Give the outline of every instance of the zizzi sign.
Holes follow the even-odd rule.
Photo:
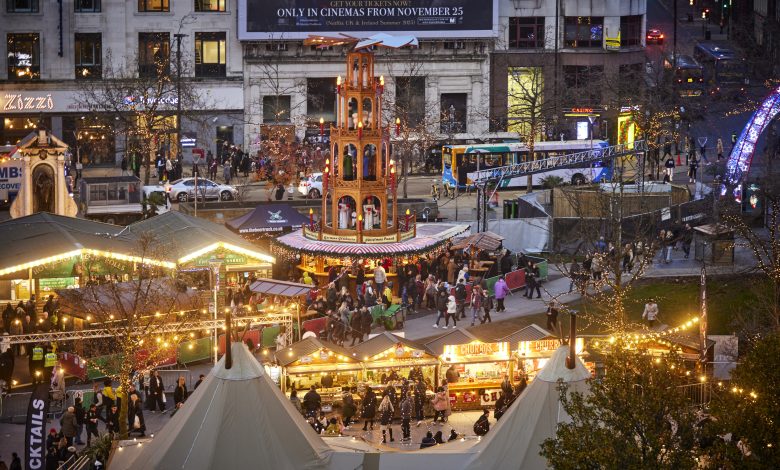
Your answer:
[[[364,32],[374,34],[381,32],[402,32],[425,38],[472,37],[490,37],[496,34],[498,6],[496,0],[239,0],[239,40],[278,39],[282,40],[303,39],[313,33]]]
[[[2,107],[3,111],[25,111],[48,110],[53,110],[55,105],[51,94],[39,96],[30,95],[22,93],[5,93]]]

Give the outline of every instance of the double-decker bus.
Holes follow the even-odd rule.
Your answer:
[[[745,87],[749,82],[746,60],[742,54],[730,47],[713,42],[700,42],[694,47],[693,58],[703,67],[704,80],[711,93],[716,94],[722,92],[740,93],[745,91]]]
[[[663,65],[665,72],[671,74],[672,80],[677,91],[681,97],[697,97],[702,95],[705,89],[703,67],[692,57],[688,55],[674,54],[670,52],[664,55],[663,60]]]
[[[468,173],[521,163],[529,160],[529,150],[525,143],[497,143],[495,144],[444,145],[442,149],[442,183],[448,190],[456,188],[466,189],[474,184],[468,177]],[[609,161],[604,162],[586,163],[578,167],[561,168],[534,174],[532,180],[534,186],[541,185],[544,178],[552,175],[561,177],[565,183],[578,184],[606,181],[613,177]],[[536,142],[534,146],[535,161],[590,150],[591,140],[573,140],[569,141],[552,141]],[[500,188],[523,187],[527,185],[527,175],[503,179],[500,184]],[[607,147],[608,142],[600,140],[592,140],[593,149]]]

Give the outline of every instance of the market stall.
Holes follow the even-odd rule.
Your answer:
[[[275,352],[276,361],[282,369],[281,387],[287,394],[291,390],[306,391],[313,385],[317,386],[323,402],[332,404],[341,400],[343,386],[356,389],[362,377],[363,365],[350,351],[337,345],[314,338],[307,338]]]
[[[443,374],[448,383],[450,400],[453,410],[469,410],[478,409],[493,404],[498,397],[502,382],[505,377],[509,377],[512,384],[516,383],[520,378],[511,354],[509,343],[505,342],[485,342],[475,339],[468,342],[452,342],[455,344],[445,344],[441,356]]]

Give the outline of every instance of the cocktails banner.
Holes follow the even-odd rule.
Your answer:
[[[275,39],[280,40],[304,39],[311,34],[326,34],[349,33],[358,37],[372,35],[379,32],[411,34],[421,38],[478,37],[492,37],[496,35],[498,7],[497,0],[386,0],[380,1],[344,0],[239,0],[239,40]]]

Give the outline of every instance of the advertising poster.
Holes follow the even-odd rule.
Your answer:
[[[370,33],[408,33],[424,38],[461,37],[492,37],[497,21],[497,9],[496,0],[241,0],[239,4],[239,40],[273,39],[304,39],[310,34],[330,34],[363,32]]]

